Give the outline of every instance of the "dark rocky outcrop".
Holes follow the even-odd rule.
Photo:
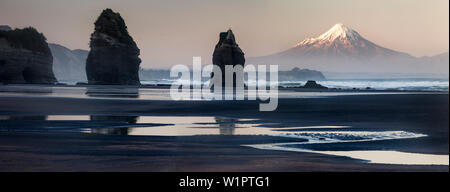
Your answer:
[[[108,125],[111,127],[117,126],[114,128],[95,128],[90,131],[93,133],[99,134],[118,135],[128,135],[132,128],[124,127],[125,126],[129,125],[136,124],[138,119],[138,116],[99,116],[94,115],[90,116],[90,121],[102,122],[100,123]]]
[[[90,84],[102,84],[125,85],[138,85],[140,84],[138,72],[141,61],[139,57],[140,51],[136,44],[128,32],[124,21],[119,13],[115,13],[110,9],[105,9],[98,18],[95,24],[95,31],[91,34],[90,47],[90,51],[86,61],[86,72],[89,85]]]
[[[308,80],[306,84],[300,88],[316,89],[327,89],[329,88],[316,83],[316,81]]]
[[[52,68],[53,59],[45,37],[35,29],[31,27],[20,29],[9,30],[11,28],[2,26],[2,30],[0,30],[0,82],[7,84],[10,83],[22,83],[45,84],[52,84],[56,82]]]
[[[219,67],[220,67],[222,74],[222,84],[225,85],[225,67],[226,65],[230,65],[234,66],[239,65],[244,66],[245,62],[244,52],[241,50],[235,40],[235,36],[230,28],[227,32],[221,32],[220,34],[219,41],[215,47],[215,49],[213,55],[213,64]],[[236,82],[235,76],[232,82]]]

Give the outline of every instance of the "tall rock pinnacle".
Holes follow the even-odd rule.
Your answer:
[[[102,84],[125,85],[138,85],[140,84],[138,72],[141,61],[139,57],[140,51],[133,39],[129,34],[124,21],[120,14],[114,12],[110,9],[105,9],[98,18],[95,24],[95,31],[91,34],[90,47],[91,48],[86,63],[86,72],[89,84]]]
[[[219,37],[219,41],[215,47],[215,49],[213,55],[213,64],[221,68],[222,74],[222,83],[224,86],[225,80],[225,67],[226,65],[230,65],[234,66],[239,65],[244,66],[245,62],[244,53],[239,47],[235,40],[235,36],[230,28],[227,32],[221,32]],[[233,82],[236,82],[236,79],[233,79]]]

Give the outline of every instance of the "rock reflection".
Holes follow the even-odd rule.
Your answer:
[[[219,127],[219,131],[220,135],[233,135],[235,132],[236,124],[234,123],[238,120],[234,119],[232,119],[219,117],[215,117],[215,121],[218,125]]]
[[[52,87],[48,85],[7,85],[5,86],[0,86],[0,93],[10,93],[21,94],[40,95],[52,95],[53,93],[53,87]]]
[[[0,116],[0,120],[37,120],[42,121],[47,119],[47,116],[45,115],[37,115],[33,116]]]
[[[109,97],[128,98],[139,98],[139,91],[138,87],[120,86],[88,86],[85,94],[89,96],[90,97]]]
[[[90,116],[90,121],[101,121],[108,124],[113,123],[117,123],[122,124],[126,127],[112,128],[95,128],[91,129],[91,133],[102,134],[123,135],[127,135],[131,132],[132,128],[128,127],[125,126],[128,124],[136,124],[138,120],[139,116],[99,116],[94,115]]]

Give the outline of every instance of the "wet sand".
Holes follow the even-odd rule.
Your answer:
[[[313,153],[305,153],[259,150],[238,145],[255,139],[248,136],[210,136],[176,137],[151,137],[80,134],[32,133],[0,133],[0,171],[7,171],[202,171],[216,171],[220,172],[237,171],[249,171],[253,172],[268,171],[296,172],[301,171],[448,171],[448,166],[425,166],[411,165],[407,166],[397,165],[368,164],[358,160],[337,156],[322,155]],[[258,138],[259,142],[274,141],[270,138]]]
[[[254,149],[240,145],[249,144],[291,141],[291,139],[265,136],[245,136],[231,135],[170,137],[110,135],[50,132],[16,131],[0,131],[0,171],[449,171],[448,166],[433,166],[368,164],[362,161],[345,157],[301,152],[289,152]],[[299,126],[341,125],[352,126],[352,129],[375,130],[401,130],[426,134],[425,138],[370,142],[356,146],[342,143],[333,147],[349,149],[364,148],[375,149],[382,145],[384,149],[394,149],[399,151],[435,154],[448,154],[449,104],[448,93],[441,94],[403,94],[338,96],[318,98],[280,99],[277,111],[271,112],[258,112],[259,101],[181,101],[159,100],[118,99],[72,98],[56,97],[0,96],[0,115],[111,115],[142,116],[148,115],[159,116],[218,116],[259,119],[264,126],[277,128]],[[0,122],[0,128],[5,128],[6,124]],[[20,129],[28,129],[26,124]]]

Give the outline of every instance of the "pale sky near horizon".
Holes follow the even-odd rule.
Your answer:
[[[89,49],[89,38],[94,28],[93,24],[103,8],[111,8],[122,15],[132,36],[141,50],[142,68],[167,68],[176,64],[192,64],[192,56],[201,56],[205,65],[211,63],[211,56],[220,32],[232,27],[238,43],[248,57],[265,55],[286,50],[306,38],[319,36],[337,23],[342,23],[358,32],[367,39],[381,46],[416,56],[431,56],[449,51],[449,0],[443,0],[295,0],[126,0],[0,0],[0,25],[8,25],[14,28],[33,26],[45,35],[49,43],[57,43],[72,49]]]

